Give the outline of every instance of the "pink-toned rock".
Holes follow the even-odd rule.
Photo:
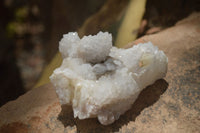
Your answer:
[[[73,118],[73,113],[70,106],[61,107],[53,86],[49,84],[32,90],[17,99],[6,104],[0,108],[0,132],[4,133],[8,132],[12,133],[41,132],[54,132],[58,133],[67,132],[134,132],[139,133],[144,132],[163,133],[191,133],[200,132],[200,77],[199,79],[200,71],[200,13],[196,13],[185,19],[177,23],[175,26],[153,35],[145,36],[126,46],[129,47],[134,44],[151,41],[167,54],[169,61],[167,77],[164,79],[159,80],[154,84],[146,88],[140,95],[130,110],[120,117],[120,119],[114,123],[108,126],[103,126],[95,119],[78,120]]]

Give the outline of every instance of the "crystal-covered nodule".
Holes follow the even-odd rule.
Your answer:
[[[147,86],[152,84],[159,79],[165,77],[167,70],[168,59],[167,59],[166,55],[150,42],[136,45],[128,49],[117,48],[112,46],[112,35],[107,32],[100,32],[96,35],[92,36],[84,36],[81,40],[76,32],[71,32],[64,35],[59,44],[59,51],[61,52],[63,59],[62,65],[54,71],[50,78],[51,81],[55,87],[61,104],[68,104],[72,105],[74,116],[80,119],[92,118],[97,117],[101,124],[106,125],[113,123],[121,115],[129,109],[137,98],[140,92]]]

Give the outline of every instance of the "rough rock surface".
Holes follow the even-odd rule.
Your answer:
[[[165,52],[169,60],[167,77],[165,79],[159,80],[153,85],[148,87],[144,90],[142,92],[130,110],[120,117],[120,119],[114,123],[108,126],[103,126],[95,119],[79,120],[73,118],[72,109],[69,107],[62,107],[62,110],[55,92],[51,84],[40,87],[30,91],[16,100],[6,104],[0,108],[0,132],[15,132],[19,133],[28,132],[106,132],[153,132],[163,133],[168,132],[176,133],[178,132],[182,133],[187,132],[196,133],[200,131],[200,77],[199,79],[200,71],[200,14],[197,13],[179,22],[173,27],[153,35],[145,36],[134,42],[135,43],[152,41],[156,45]]]

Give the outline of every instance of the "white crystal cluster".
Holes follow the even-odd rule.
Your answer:
[[[54,71],[50,78],[56,89],[56,91],[60,100],[61,104],[71,104],[73,108],[74,116],[82,119],[97,117],[101,124],[107,125],[112,123],[119,118],[119,116],[129,109],[136,99],[141,91],[147,86],[153,84],[156,80],[165,77],[167,70],[167,56],[155,46],[153,46],[151,42],[136,45],[128,49],[120,49],[112,46],[112,36],[107,32],[100,32],[96,35],[92,36],[84,36],[81,40],[76,32],[71,32],[64,35],[59,44],[59,49],[62,55],[63,59],[62,65]]]

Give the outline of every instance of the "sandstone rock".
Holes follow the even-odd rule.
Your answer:
[[[51,84],[46,85],[32,90],[17,99],[6,104],[0,108],[0,132],[15,132],[19,133],[28,132],[54,132],[58,133],[61,132],[134,132],[138,133],[145,132],[173,132],[177,133],[190,132],[192,133],[200,131],[200,77],[199,79],[200,71],[200,14],[196,13],[185,19],[177,23],[175,26],[153,35],[145,36],[128,45],[136,44],[139,42],[146,42],[151,41],[167,54],[169,60],[167,77],[165,79],[159,80],[153,85],[148,87],[144,90],[142,92],[130,110],[120,117],[120,119],[114,123],[108,126],[104,126],[98,123],[97,119],[78,120],[73,118],[72,108],[68,107],[62,107],[62,110],[55,92]]]

